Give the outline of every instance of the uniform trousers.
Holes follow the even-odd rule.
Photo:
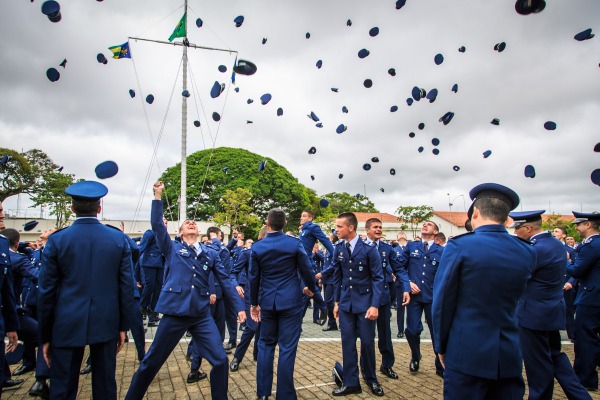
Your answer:
[[[142,266],[144,277],[144,286],[141,294],[140,305],[144,310],[149,308],[154,312],[163,284],[164,268]]]
[[[433,332],[431,308],[433,304],[429,303],[423,303],[416,301],[411,301],[407,306],[407,322],[405,330],[405,334],[411,350],[412,359],[418,362],[421,358],[420,343],[420,335],[423,329],[421,318],[423,313],[425,314],[425,318],[427,323],[432,341],[432,345],[435,350],[435,338]],[[443,373],[444,369],[439,360],[436,353],[435,361],[436,371]]]
[[[334,293],[335,289],[333,284],[324,284],[324,300],[327,306],[327,313],[328,317],[327,326],[329,328],[337,328],[337,323],[335,317],[334,319],[333,311],[335,303],[334,298]]]
[[[357,333],[360,340],[361,366],[363,376],[367,383],[372,383],[377,382],[375,370],[375,346],[374,342],[376,321],[365,318],[365,312],[358,313],[348,312],[339,309],[339,321],[342,341],[343,363],[343,381],[345,386],[359,386],[358,363],[358,356],[356,348]]]
[[[522,400],[525,392],[525,387],[522,376],[493,380],[469,375],[447,368],[444,375],[444,400],[462,400],[466,399],[473,400]]]
[[[246,290],[244,295],[246,318],[246,328],[243,332],[239,343],[234,353],[234,358],[241,362],[253,338],[254,338],[254,346],[253,355],[256,360],[258,356],[258,342],[260,338],[260,323],[258,323],[251,318],[250,309],[250,303],[249,290]]]
[[[164,315],[157,329],[154,340],[134,376],[125,398],[130,400],[143,398],[152,381],[183,335],[188,330],[194,338],[194,345],[202,356],[206,358],[213,367],[210,373],[211,394],[213,399],[227,399],[228,381],[228,360],[222,345],[221,337],[207,309],[203,315],[196,317],[184,317],[169,315]]]
[[[600,307],[589,306],[585,305],[578,305],[575,321],[575,341],[574,348],[575,352],[574,369],[579,380],[584,387],[598,389],[598,375],[596,368],[600,353],[600,339],[597,334],[600,329]]]

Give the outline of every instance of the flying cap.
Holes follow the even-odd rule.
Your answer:
[[[261,103],[263,105],[265,105],[269,103],[272,98],[271,94],[267,93],[260,97]]]
[[[218,122],[221,118],[220,114],[216,112],[213,112],[212,115],[212,119],[216,122]]]
[[[252,104],[253,103],[253,99],[247,99],[247,104]]]
[[[600,152],[600,142],[595,145],[593,150],[595,151],[593,152]]]
[[[337,88],[332,87],[331,90],[332,92],[336,92],[337,93],[339,89]]]
[[[377,157],[372,157],[371,160],[373,163],[377,163],[379,162],[379,158]]]
[[[515,4],[515,9],[518,14],[524,15],[528,15],[532,13],[538,13],[542,11],[546,6],[545,0],[517,0]]]
[[[588,213],[578,212],[572,211],[573,214],[575,218],[576,219],[570,223],[573,224],[578,224],[582,222],[589,221],[600,221],[600,214],[596,213]]]
[[[306,115],[315,122],[316,122],[320,121],[319,117],[312,111],[311,110],[310,115]]]
[[[592,29],[590,28],[587,29],[575,35],[574,38],[575,40],[580,41],[588,40],[594,37],[595,36],[592,32]]]
[[[148,104],[152,104],[154,101],[154,96],[151,94],[150,94],[146,96],[146,101]]]
[[[96,176],[100,179],[105,179],[110,178],[114,176],[118,173],[118,165],[113,161],[105,161],[96,166],[95,171]]]
[[[460,46],[462,47],[459,47],[458,51],[462,53],[464,53],[466,50],[465,46]]]
[[[233,68],[233,70],[236,74],[245,75],[252,75],[257,72],[257,68],[255,64],[247,60],[241,59],[239,59],[236,64]]]
[[[365,79],[363,83],[363,85],[367,88],[371,88],[373,84],[372,80],[370,79]]]
[[[365,163],[363,166],[363,170],[367,171],[371,169],[371,165],[369,163]]]
[[[195,120],[193,123],[195,127],[200,127],[201,125],[200,121],[199,120]]]
[[[266,45],[267,39],[267,38],[263,38],[262,41],[263,46],[265,43]]]
[[[509,206],[511,211],[519,205],[520,199],[516,192],[505,186],[495,183],[483,183],[474,187],[469,193],[471,200],[475,203],[477,199],[486,198],[495,198],[504,202]]]
[[[224,85],[222,85],[217,81],[215,81],[211,89],[210,94],[211,98],[216,98],[220,96],[224,89]]]
[[[0,159],[0,164],[5,166],[11,159],[10,155],[6,154]]]
[[[347,130],[347,126],[343,125],[345,124],[340,124],[336,129],[336,133],[340,134],[346,131]]]
[[[527,165],[524,170],[524,176],[528,178],[535,178],[536,174],[535,169],[532,165]]]
[[[66,68],[67,60],[66,58],[58,65],[64,68]]]
[[[344,175],[340,173],[338,176],[338,179],[342,179]]]
[[[395,76],[396,74],[396,70],[394,68],[390,68],[389,70],[388,68],[388,74],[392,76]]]
[[[398,106],[396,105],[392,105],[394,106],[390,107],[390,112],[396,112],[398,110]]]
[[[315,178],[314,175],[312,175],[310,176],[311,180],[313,180],[314,182]]]
[[[593,171],[592,172],[590,177],[593,183],[600,186],[600,169],[596,169]]]
[[[59,3],[56,1],[49,0],[42,3],[41,10],[42,13],[47,16],[50,21],[55,23],[61,21],[60,7]]]
[[[451,90],[455,93],[457,93],[458,89],[458,84],[455,83],[452,88]]]
[[[243,24],[244,20],[244,16],[241,15],[234,18],[234,22],[236,27],[240,27]]]
[[[324,208],[329,206],[329,203],[327,199],[323,198],[321,200],[320,198],[319,205]]]
[[[372,37],[374,37],[378,35],[379,33],[379,29],[378,27],[374,27],[369,30],[369,35]]]
[[[94,181],[82,181],[74,183],[65,189],[65,194],[71,196],[74,200],[85,201],[94,201],[98,200],[103,197],[108,193],[108,188],[100,182]]]
[[[32,230],[38,225],[38,221],[37,221],[33,220],[35,221],[30,221],[24,224],[23,226],[23,230],[27,232]]]
[[[344,113],[348,113],[348,108],[345,106],[342,107],[342,112]]]
[[[314,125],[318,128],[322,128],[323,126],[324,125],[320,122],[319,122]]]
[[[495,118],[491,121],[490,122],[491,124],[496,126],[500,125],[500,120],[497,118]]]
[[[552,121],[548,121],[544,123],[544,128],[547,130],[555,130],[557,126],[558,125],[554,122]]]
[[[407,98],[407,100],[406,101],[408,106],[411,106],[413,103],[413,98]]]
[[[421,145],[418,149],[418,152],[421,153],[424,151],[424,147],[422,146]]]
[[[107,64],[107,60],[103,53],[98,53],[97,55],[97,59],[98,63],[105,64],[105,65]]]
[[[358,57],[361,59],[363,59],[370,55],[370,51],[364,48],[358,51]]]
[[[197,18],[196,21],[196,25],[199,29],[200,28],[203,26],[203,20],[201,18]]]
[[[439,53],[434,57],[434,61],[436,65],[439,65],[443,63],[444,59],[443,55]]]
[[[441,122],[445,125],[448,125],[452,120],[454,116],[454,113],[452,112],[448,112],[441,117],[440,116],[439,122]]]
[[[52,67],[46,71],[46,75],[48,79],[52,82],[55,82],[59,80],[60,78],[60,74],[58,70]]]
[[[406,4],[406,0],[397,0],[395,6],[395,7],[398,11],[400,9]]]
[[[395,169],[393,168],[391,169],[390,170],[390,175],[395,175],[396,173]]]
[[[183,91],[182,92],[182,96],[188,98],[190,97],[190,93],[187,89]]]
[[[440,151],[438,148],[434,148],[433,150],[432,148],[432,152],[434,155],[438,155]]]
[[[417,135],[413,132],[410,132],[409,135],[410,138],[413,138]]]
[[[457,172],[461,169],[460,168],[458,165],[454,165],[456,166],[453,166],[453,170]]]
[[[129,94],[131,98],[134,98],[135,96],[135,90],[131,89],[129,89]]]
[[[219,65],[218,67],[218,71],[222,73],[226,72],[227,71],[227,67],[224,65]]]
[[[314,146],[312,147],[308,150],[308,154],[312,154],[311,155],[316,153],[316,149]]]
[[[308,31],[305,35],[305,38],[308,39],[309,39],[311,35]]]
[[[259,169],[258,167],[259,172],[262,172],[266,166],[267,162],[267,160],[261,160],[259,164]]]
[[[428,102],[433,103],[436,99],[438,94],[438,90],[435,88],[434,88],[427,93],[426,98],[430,101]]]
[[[348,19],[346,24],[348,27],[352,26],[352,21],[349,19]]]
[[[318,60],[316,63],[316,67],[319,69],[321,68],[323,63],[322,60]]]
[[[440,140],[437,138],[433,138],[431,142],[433,144],[431,145],[438,146],[440,144]]]
[[[487,150],[483,152],[483,156],[484,158],[488,158],[492,153],[492,151],[491,150]]]
[[[278,115],[276,116],[282,116],[283,114],[283,110],[280,106],[277,110],[276,114]]]
[[[528,222],[534,222],[542,220],[542,215],[546,210],[536,210],[532,211],[510,212],[509,217],[513,219],[513,223],[508,228],[518,228]]]
[[[423,130],[425,128],[425,124],[421,122],[420,124],[419,122],[418,128],[419,130]]]

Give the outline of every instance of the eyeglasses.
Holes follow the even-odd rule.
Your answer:
[[[521,225],[519,226],[514,228],[515,231],[525,227],[530,227],[530,225]]]

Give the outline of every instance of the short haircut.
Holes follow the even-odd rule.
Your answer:
[[[339,219],[344,219],[346,220],[348,225],[354,227],[354,230],[358,229],[357,228],[358,223],[357,218],[355,214],[350,212],[345,212],[340,214],[336,217]]]
[[[587,221],[590,222],[590,223],[591,228],[595,231],[598,231],[600,228],[600,221]]]
[[[258,240],[260,240],[264,238],[267,235],[268,231],[268,227],[266,226],[262,226],[260,230],[258,236]]]
[[[278,231],[282,230],[286,223],[286,214],[282,209],[278,208],[274,208],[269,211],[267,216],[267,220],[269,223],[272,230]]]
[[[313,219],[314,219],[314,213],[310,210],[304,210],[301,212],[306,213],[307,213],[310,218]]]
[[[86,201],[80,200],[73,198],[72,201],[72,206],[76,216],[94,216],[94,217],[98,215],[98,209],[101,203],[100,199],[91,201]]]
[[[430,220],[428,220],[424,222],[428,222],[434,225],[434,229],[439,232],[439,228],[437,224],[434,222]]]
[[[365,224],[365,228],[368,229],[370,228],[372,224],[377,223],[382,224],[382,221],[377,218],[371,218],[367,220]]]
[[[542,221],[540,218],[540,220],[529,222],[529,225],[533,227],[533,228],[540,229],[542,228]]]
[[[554,229],[559,229],[562,233],[563,234],[566,236],[567,234],[567,232],[565,228],[561,227],[557,227]]]
[[[444,243],[446,240],[446,235],[444,233],[440,232],[438,232],[435,236],[434,238],[437,239],[439,239],[443,241]]]
[[[338,242],[339,239],[337,235],[336,234],[332,234],[332,243],[334,243]]]
[[[0,234],[5,236],[9,241],[9,244],[11,248],[17,246],[18,246],[20,240],[20,236],[19,232],[15,229],[11,228],[7,228],[0,231]]]
[[[489,219],[502,225],[506,220],[511,209],[511,206],[506,202],[500,199],[492,197],[485,197],[477,199],[474,203],[474,207],[477,207],[482,217]]]
[[[206,234],[209,238],[211,233],[215,233],[215,234],[219,235],[221,229],[215,226],[212,226],[207,229],[207,234]]]

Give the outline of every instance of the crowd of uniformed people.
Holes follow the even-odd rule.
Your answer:
[[[589,391],[598,390],[597,366],[600,362],[600,214],[575,212],[573,223],[583,241],[577,245],[562,227],[549,232],[542,229],[542,210],[513,212],[521,200],[512,189],[491,182],[472,188],[466,234],[447,239],[432,220],[423,222],[419,238],[409,241],[401,231],[393,241],[384,239],[382,221],[373,217],[360,226],[353,212],[338,214],[331,234],[325,235],[309,209],[301,212],[299,232],[286,231],[287,216],[280,208],[271,209],[255,243],[235,230],[227,244],[219,227],[210,227],[204,236],[194,220],[184,220],[174,241],[169,237],[162,201],[163,183],[155,182],[151,214],[151,229],[138,238],[129,238],[120,228],[100,224],[100,200],[109,191],[100,182],[77,182],[67,189],[76,218],[70,228],[45,230],[36,243],[22,243],[17,229],[5,229],[3,209],[0,202],[1,330],[7,341],[1,356],[0,390],[23,384],[19,376],[34,371],[36,379],[28,395],[56,399],[76,399],[79,375],[91,373],[94,399],[116,399],[115,358],[131,331],[140,363],[127,392],[126,399],[141,399],[182,336],[190,338],[187,355],[190,366],[188,385],[208,377],[201,367],[202,359],[209,361],[211,394],[213,399],[227,399],[229,374],[238,371],[253,340],[252,356],[256,362],[256,395],[261,400],[272,396],[275,348],[279,347],[275,399],[297,399],[293,378],[295,359],[304,316],[312,307],[312,320],[326,331],[340,331],[342,352],[331,373],[336,385],[333,397],[363,393],[363,383],[374,396],[386,395],[379,378],[399,380],[394,368],[406,368],[417,375],[422,355],[420,340],[424,318],[432,340],[432,357],[447,399],[523,399],[525,391],[524,366],[530,399],[552,399],[555,377],[568,399],[590,399]],[[398,324],[398,338],[406,338],[412,358],[396,364],[390,324]],[[560,331],[564,329],[575,347],[574,365],[562,351]],[[154,338],[147,350],[145,343],[146,327],[156,327]],[[505,229],[509,215],[512,219],[513,236]],[[89,356],[81,369],[85,347],[89,345]],[[376,365],[375,338],[382,363]],[[21,364],[10,373],[10,359]]]

